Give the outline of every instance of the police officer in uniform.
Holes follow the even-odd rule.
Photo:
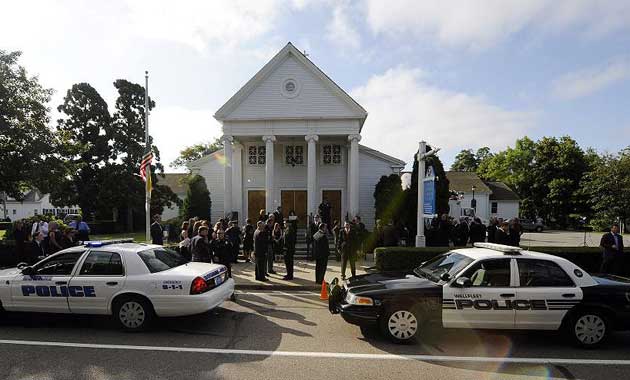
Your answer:
[[[213,262],[227,266],[228,276],[232,278],[231,272],[231,268],[233,256],[232,249],[232,245],[229,241],[225,239],[225,231],[221,229],[217,233],[217,239],[212,241],[211,246],[213,257]]]
[[[161,245],[163,245],[163,228],[160,222],[161,216],[156,214],[153,218],[154,220],[150,228],[150,231],[152,240],[152,244]]]

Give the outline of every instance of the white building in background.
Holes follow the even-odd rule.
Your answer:
[[[272,211],[281,205],[286,216],[291,209],[298,215],[300,224],[304,225],[308,215],[317,214],[318,205],[326,198],[331,203],[333,219],[341,220],[358,214],[369,229],[374,225],[374,189],[381,176],[399,172],[406,166],[403,161],[360,144],[363,126],[367,116],[366,110],[353,99],[295,47],[290,42],[216,112],[215,118],[222,123],[223,140],[225,148],[190,164],[191,171],[204,176],[212,197],[212,219],[216,220],[234,211],[242,223],[247,217],[257,220],[260,210]]]
[[[446,175],[449,181],[449,190],[460,194],[459,200],[450,200],[448,205],[452,208],[472,208],[473,191],[472,188],[475,187],[474,196],[476,203],[476,210],[475,214],[485,222],[488,222],[491,217],[503,218],[505,220],[514,218],[519,216],[519,210],[520,198],[508,186],[501,182],[483,181],[475,172],[469,172],[447,171]]]
[[[7,217],[14,221],[21,219],[28,218],[37,215],[57,215],[64,216],[68,214],[76,214],[80,212],[78,206],[60,207],[56,207],[50,203],[50,194],[43,194],[36,190],[30,190],[25,195],[23,201],[18,201],[12,198],[7,198],[5,204],[6,210],[4,209],[2,204],[0,204],[0,217],[5,218],[5,211]]]

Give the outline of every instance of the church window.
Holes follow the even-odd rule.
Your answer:
[[[293,166],[298,165],[304,165],[304,146],[300,145],[285,145],[285,164]]]
[[[342,163],[342,155],[341,151],[342,151],[341,145],[335,144],[324,144],[322,150],[322,157],[324,165],[338,165]]]
[[[248,147],[248,163],[251,165],[264,165],[266,162],[266,147],[263,145],[252,145]]]

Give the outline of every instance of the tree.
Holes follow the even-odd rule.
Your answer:
[[[416,158],[414,161],[410,187],[404,191],[405,195],[404,205],[401,212],[404,222],[409,231],[411,236],[415,236],[417,229],[417,211],[418,203],[417,199],[418,195],[418,162]],[[426,158],[426,167],[432,166],[436,177],[436,214],[448,214],[449,210],[448,200],[450,196],[449,187],[449,183],[442,162],[436,154]],[[426,152],[430,151],[432,148],[426,145]]]
[[[584,173],[589,167],[589,159],[578,145],[576,141],[567,136],[559,138],[553,137],[545,137],[535,142],[526,137],[517,140],[514,148],[509,148],[504,151],[500,152],[481,162],[477,170],[481,178],[488,180],[502,181],[515,190],[521,199],[521,214],[529,218],[542,217],[547,221],[564,227],[571,223],[571,214],[588,214],[588,207],[584,198],[580,192],[580,182]]]
[[[188,186],[187,191],[180,214],[185,220],[194,217],[198,217],[206,220],[210,220],[211,208],[211,204],[210,193],[208,189],[204,178],[199,175],[192,175],[188,181]]]
[[[592,223],[596,228],[601,229],[609,227],[611,223],[619,218],[622,222],[627,223],[630,216],[630,146],[615,155],[608,154],[601,157],[592,163],[592,167],[584,174],[582,184],[582,191],[588,198],[588,204],[592,209],[594,213],[594,219]]]
[[[209,142],[196,144],[191,146],[189,146],[180,151],[179,157],[169,164],[173,168],[181,168],[186,167],[186,165],[201,158],[205,156],[213,153],[223,148],[223,144],[220,139],[216,138],[212,143]]]
[[[47,105],[53,90],[44,88],[39,82],[38,77],[29,77],[25,68],[17,63],[22,52],[7,52],[0,49],[0,198],[8,196],[18,199],[23,199],[23,191],[29,188],[37,188],[47,193],[48,186],[56,176],[60,175],[58,163],[52,155],[55,142],[48,126],[49,118]]]
[[[97,91],[87,83],[80,83],[72,86],[64,98],[63,104],[59,106],[58,110],[62,115],[57,124],[57,135],[60,141],[58,153],[66,164],[69,174],[61,178],[51,192],[51,200],[53,204],[73,205],[78,204],[82,211],[88,215],[95,211],[98,203],[101,178],[99,176],[101,169],[116,157],[109,144],[114,132],[107,104]]]
[[[376,186],[373,195],[375,199],[375,219],[380,219],[383,224],[387,224],[395,219],[399,217],[401,209],[404,199],[404,195],[400,176],[396,174],[392,174],[388,176],[382,176]]]
[[[454,162],[451,167],[451,171],[458,171],[475,172],[483,161],[490,159],[493,156],[488,147],[482,147],[477,150],[476,153],[473,153],[472,149],[468,149],[460,151],[456,156]]]

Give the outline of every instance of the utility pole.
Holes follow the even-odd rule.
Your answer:
[[[425,166],[425,160],[439,151],[439,148],[431,150],[430,152],[426,152],[426,141],[420,141],[417,157],[418,163],[418,194],[417,201],[418,205],[417,216],[417,224],[416,247],[426,247],[426,239],[424,233],[424,192]]]

